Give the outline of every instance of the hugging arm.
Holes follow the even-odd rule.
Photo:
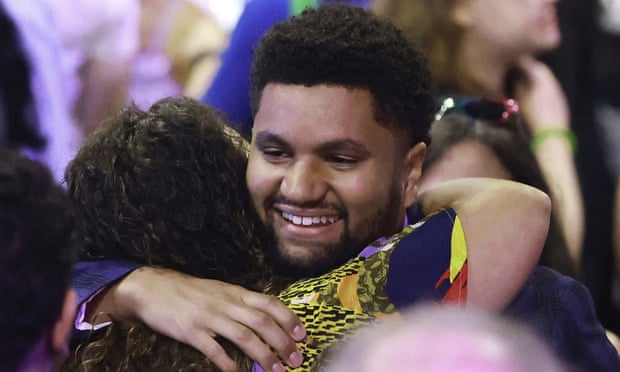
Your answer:
[[[121,319],[139,318],[157,331],[194,346],[224,370],[234,369],[234,364],[215,340],[215,336],[223,336],[236,344],[249,356],[270,371],[278,362],[277,356],[269,350],[270,345],[289,366],[298,366],[302,361],[294,343],[305,337],[305,331],[298,318],[276,298],[218,281],[196,278],[166,269],[143,267],[135,270],[100,294],[94,304],[97,308],[90,310],[91,315],[101,312],[110,313]],[[549,222],[550,202],[545,194],[530,187],[508,181],[484,179],[463,179],[444,183],[421,194],[419,202],[425,215],[449,206],[453,208],[461,219],[468,247],[469,269],[468,293],[471,304],[493,308],[500,308],[506,305],[519,291],[538,259],[545,239]]]
[[[245,353],[268,371],[277,369],[279,361],[275,353],[292,367],[301,364],[301,355],[294,344],[305,336],[305,330],[296,316],[275,297],[253,292],[238,286],[219,281],[197,278],[167,269],[150,267],[140,267],[132,271],[135,267],[119,261],[94,261],[80,264],[88,270],[76,271],[74,283],[82,300],[91,296],[99,290],[106,286],[88,305],[87,320],[92,322],[92,317],[98,314],[112,314],[118,319],[140,319],[157,331],[194,347],[203,353],[223,370],[235,370],[236,366],[216,340],[216,336],[222,336],[235,343]],[[98,278],[96,284],[85,287],[90,281],[87,276]],[[97,321],[108,320],[104,317],[97,317]]]
[[[461,221],[468,250],[468,303],[491,309],[500,309],[505,307],[520,291],[538,260],[546,238],[550,219],[551,204],[549,198],[545,193],[526,185],[507,180],[475,178],[466,178],[441,183],[421,194],[418,203],[425,215],[446,207],[454,208]]]

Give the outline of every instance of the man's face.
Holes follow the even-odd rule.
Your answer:
[[[373,99],[367,90],[322,85],[309,87],[299,85],[269,84],[264,89],[254,124],[247,180],[253,203],[263,223],[273,234],[277,242],[268,252],[276,268],[286,274],[298,277],[323,273],[353,257],[366,245],[377,238],[399,231],[402,226],[406,206],[414,200],[412,183],[417,180],[425,149],[423,143],[415,147],[415,157],[408,148],[409,138],[404,132],[377,123],[373,114]],[[412,167],[415,180],[411,180]]]

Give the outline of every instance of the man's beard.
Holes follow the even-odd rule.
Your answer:
[[[387,203],[374,214],[361,221],[357,228],[358,236],[352,236],[348,224],[349,219],[344,215],[345,226],[338,242],[329,244],[320,244],[321,249],[313,249],[322,254],[315,256],[311,261],[295,259],[287,255],[276,235],[272,220],[261,224],[266,237],[266,258],[269,265],[277,275],[295,280],[322,275],[354,258],[370,243],[383,236],[394,233],[394,229],[402,224],[401,218],[401,200],[396,188],[392,187]]]

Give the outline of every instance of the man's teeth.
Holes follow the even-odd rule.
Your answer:
[[[286,212],[282,212],[282,217],[288,221],[296,225],[300,225],[307,226],[322,224],[331,224],[335,223],[338,219],[338,217],[331,216],[329,217],[325,216],[317,217],[307,217],[297,216]]]

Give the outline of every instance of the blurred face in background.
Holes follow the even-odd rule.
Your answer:
[[[422,192],[440,182],[454,179],[470,177],[486,177],[502,179],[511,179],[512,175],[504,166],[490,147],[476,140],[464,140],[455,144],[444,151],[440,158],[435,161],[423,174],[418,185],[419,191]]]
[[[508,54],[533,54],[549,50],[557,47],[561,39],[557,18],[556,4],[558,0],[456,0],[452,14],[453,20],[459,25],[470,35],[472,39]]]

